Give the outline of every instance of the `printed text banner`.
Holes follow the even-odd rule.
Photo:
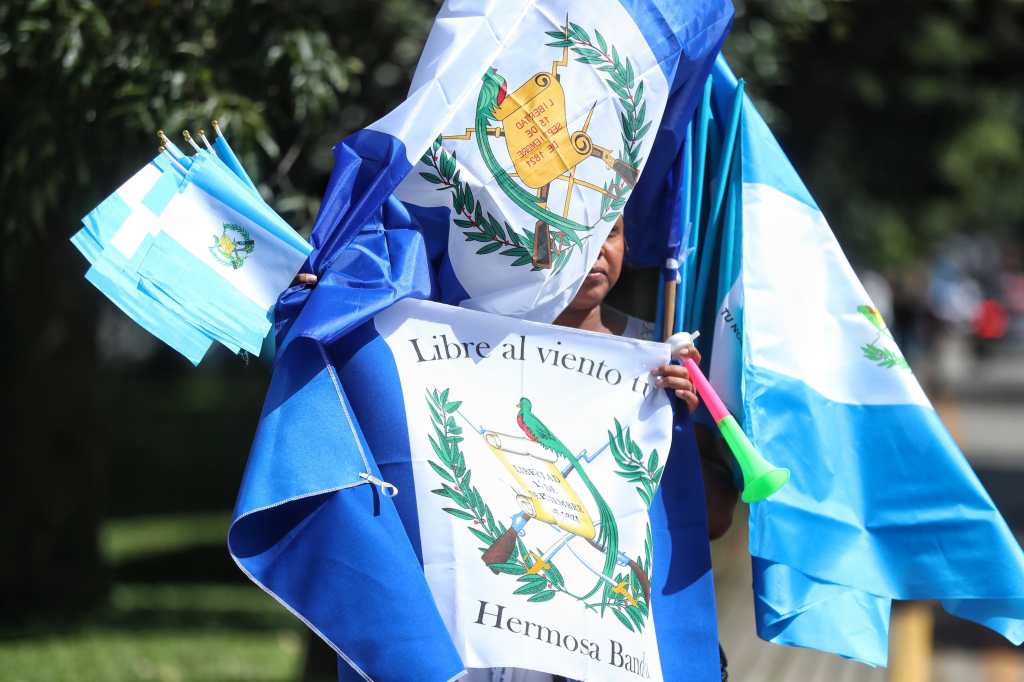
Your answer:
[[[653,546],[647,511],[665,467],[672,437],[672,409],[664,392],[656,389],[648,370],[668,360],[664,345],[541,325],[409,299],[376,316],[375,326],[390,348],[401,380],[410,442],[409,451],[415,497],[425,576],[454,642],[468,667],[522,666],[578,678],[615,680],[662,679],[650,599]]]

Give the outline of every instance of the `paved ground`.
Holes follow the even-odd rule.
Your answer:
[[[955,379],[936,404],[946,423],[1019,539],[1024,540],[1024,425],[1024,348],[1006,349],[974,362],[964,361],[965,346],[953,342],[944,347],[956,355],[949,364],[958,365]],[[767,644],[755,637],[750,566],[746,548],[746,519],[739,514],[732,531],[713,546],[721,638],[729,655],[732,682],[908,682],[891,678],[886,670],[876,669],[826,654]],[[934,654],[931,663],[931,682],[1024,682],[1024,651],[1008,646],[1003,639],[981,627],[951,618],[935,607]]]
[[[1024,348],[1016,346],[977,360],[966,378],[957,384],[940,406],[948,426],[999,509],[1020,541],[1024,544],[1024,442]],[[933,665],[933,682],[959,682],[963,680],[982,682],[1024,682],[1024,650],[1010,646],[1005,640],[984,628],[955,619],[936,608],[936,653]]]

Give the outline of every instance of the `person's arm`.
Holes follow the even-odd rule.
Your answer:
[[[694,430],[701,462],[707,510],[709,538],[713,540],[725,534],[731,526],[734,512],[738,502],[739,492],[735,486],[733,472],[728,462],[731,455],[715,431],[702,424],[694,423]]]

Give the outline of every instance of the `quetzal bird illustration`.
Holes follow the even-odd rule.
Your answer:
[[[887,331],[887,327],[879,310],[873,306],[865,305],[860,305],[857,309],[878,331]]]
[[[613,579],[618,555],[618,533],[617,524],[611,509],[590,479],[577,457],[570,451],[532,411],[532,402],[524,397],[519,401],[518,425],[528,438],[567,460],[579,476],[594,499],[598,509],[599,519],[598,535],[595,542],[604,547],[605,557],[603,575],[614,585]],[[589,597],[603,586],[607,589],[609,583],[598,579],[597,585],[584,597]]]
[[[493,67],[485,72],[481,89],[478,96],[475,120],[477,146],[485,165],[493,175],[500,188],[521,208],[531,216],[546,223],[566,235],[569,240],[578,246],[582,243],[576,232],[589,230],[590,228],[552,212],[542,206],[543,200],[533,193],[528,191],[510,177],[496,159],[489,145],[487,130],[494,120],[494,110],[502,104],[508,93],[507,81]]]

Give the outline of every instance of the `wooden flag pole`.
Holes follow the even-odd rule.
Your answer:
[[[675,324],[676,300],[677,292],[677,282],[675,277],[665,283],[663,309],[661,336],[663,340],[667,340],[674,332]]]

